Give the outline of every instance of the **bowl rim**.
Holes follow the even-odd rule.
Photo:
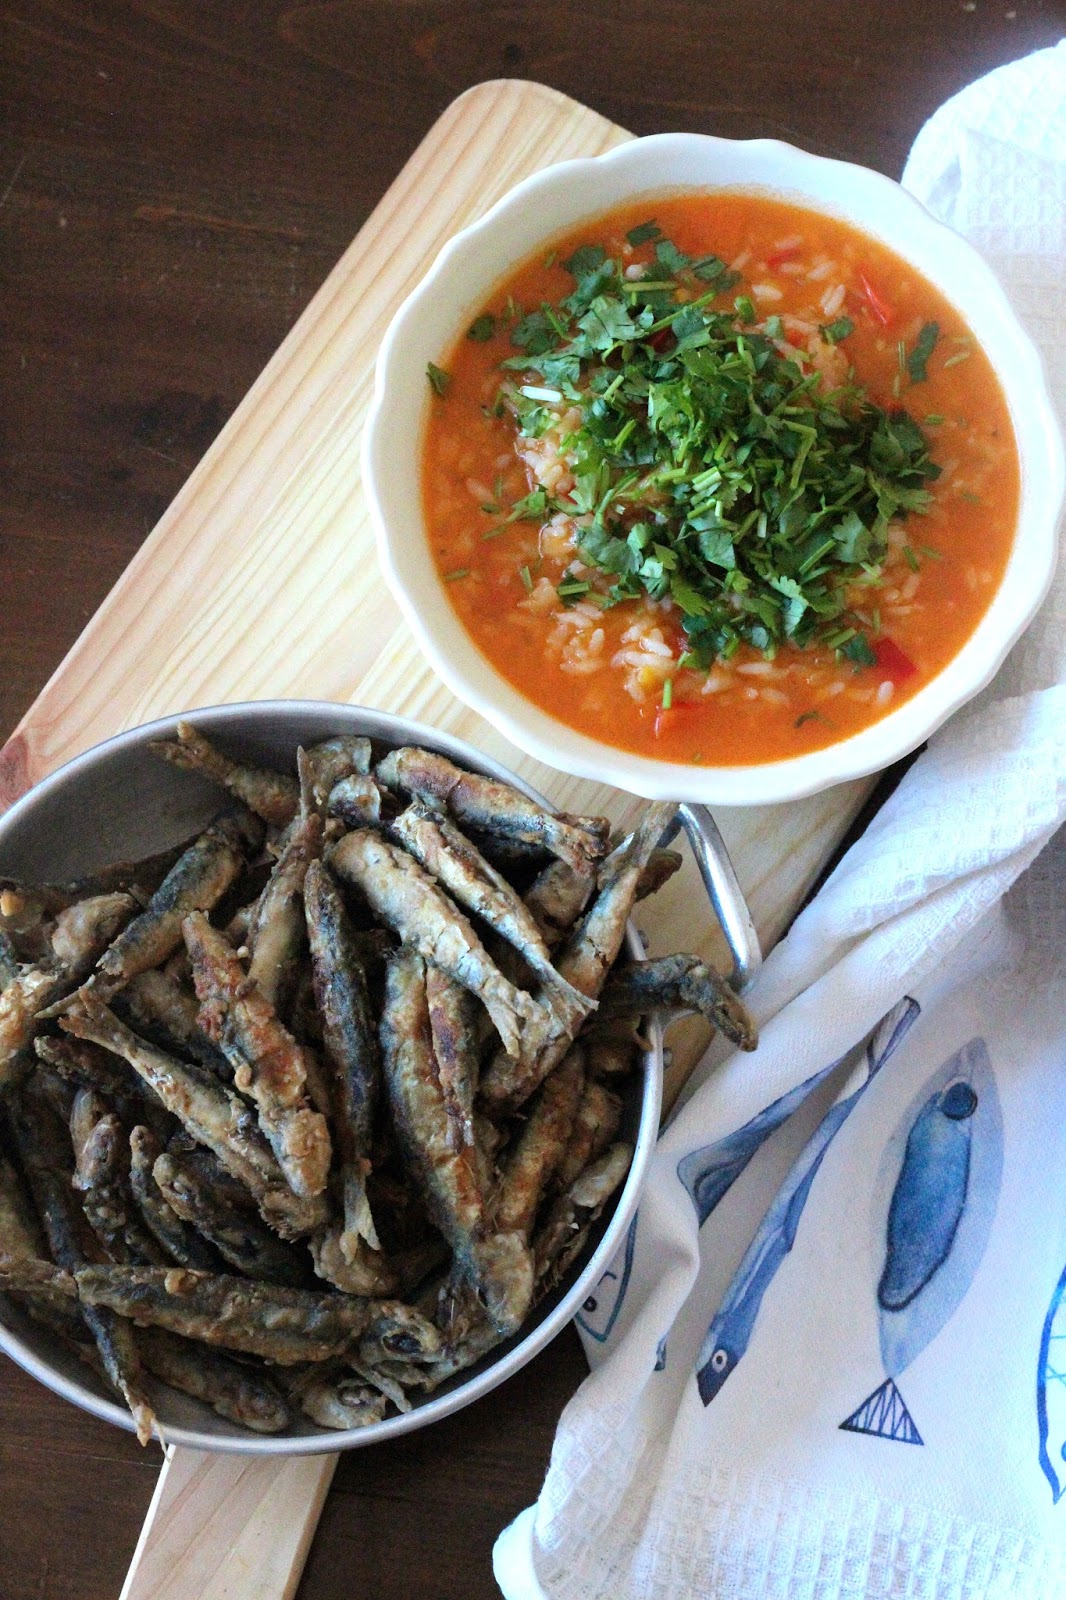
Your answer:
[[[220,1434],[183,1426],[156,1423],[152,1435],[164,1446],[178,1444],[205,1451],[274,1456],[324,1454],[371,1445],[425,1427],[482,1398],[532,1360],[571,1321],[617,1251],[633,1219],[658,1135],[663,1091],[663,1037],[657,1019],[648,1030],[652,1047],[643,1057],[639,1118],[631,1165],[596,1246],[572,1285],[539,1322],[495,1359],[491,1352],[448,1388],[412,1410],[359,1429],[323,1431],[308,1435]],[[159,718],[123,731],[90,747],[49,773],[0,815],[0,853],[7,830],[76,774],[84,774],[112,756],[173,733],[179,720],[211,719],[211,735],[236,732],[249,721],[266,723],[274,716],[319,718],[337,722],[337,732],[361,733],[386,742],[397,732],[396,744],[422,741],[470,767],[513,784],[539,803],[552,806],[529,782],[467,741],[414,720],[372,708],[339,702],[286,699],[238,702],[200,707]],[[82,1409],[131,1433],[135,1426],[128,1409],[60,1372],[0,1318],[0,1349],[38,1381]],[[645,958],[640,938],[631,919],[627,927],[626,948],[633,959]]]
[[[776,803],[806,797],[839,782],[866,776],[912,751],[989,683],[1045,598],[1055,572],[1059,522],[1066,483],[1066,460],[1043,357],[1020,323],[991,267],[968,240],[930,214],[917,198],[888,176],[859,165],[808,153],[780,140],[737,141],[696,133],[663,133],[629,141],[603,154],[557,163],[522,180],[441,248],[429,270],[400,306],[382,339],[362,442],[362,478],[385,577],[423,653],[449,688],[520,749],[547,764],[654,799],[667,798],[723,805]],[[419,538],[410,538],[395,516],[395,438],[411,432],[409,409],[398,398],[397,370],[415,355],[409,348],[416,322],[458,270],[480,286],[467,307],[480,306],[502,274],[478,275],[479,243],[545,194],[608,181],[603,174],[646,163],[661,153],[679,160],[686,152],[776,164],[780,175],[764,182],[641,182],[632,189],[632,198],[683,191],[769,190],[864,228],[928,276],[894,234],[906,227],[966,267],[966,297],[983,301],[982,322],[997,322],[1010,349],[1009,363],[989,357],[1010,409],[1022,477],[1018,524],[1003,578],[974,630],[954,657],[915,695],[872,725],[823,749],[783,760],[730,767],[662,761],[602,743],[554,718],[503,678],[473,642],[448,603],[426,605],[444,592],[440,580],[424,559],[425,527],[419,514]],[[879,233],[813,192],[814,182],[811,172],[848,189],[858,185],[883,202],[890,228]],[[611,195],[582,205],[571,221],[542,229],[542,243],[621,202]],[[431,354],[443,358],[463,326],[449,319]],[[416,429],[420,442],[430,397],[425,386]],[[1018,406],[1024,410],[1025,429],[1019,427]],[[938,284],[954,305],[958,297]]]

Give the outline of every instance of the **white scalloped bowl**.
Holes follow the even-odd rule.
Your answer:
[[[777,141],[738,142],[694,134],[666,134],[633,141],[595,159],[567,162],[542,171],[517,185],[478,222],[456,235],[397,313],[384,337],[377,361],[376,386],[364,436],[363,473],[384,573],[426,657],[451,690],[527,753],[547,764],[645,796],[727,804],[781,803],[875,771],[914,749],[956,710],[988,683],[1040,605],[1053,575],[1064,484],[1063,446],[1040,355],[1020,326],[992,270],[966,241],[936,220],[893,180],[859,166],[816,157]],[[760,190],[843,219],[884,243],[914,266],[955,305],[985,349],[1006,396],[1020,456],[1021,492],[1017,531],[1006,571],[985,615],[956,656],[920,691],[874,725],[821,750],[791,759],[740,766],[685,765],[630,753],[583,735],[536,706],[496,671],[461,625],[430,557],[420,495],[420,456],[431,397],[425,375],[427,360],[441,361],[505,275],[554,236],[627,201],[687,190]]]

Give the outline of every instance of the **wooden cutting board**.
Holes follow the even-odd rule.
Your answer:
[[[565,810],[604,813],[621,822],[633,808],[631,797],[548,769],[523,755],[451,695],[425,665],[380,575],[359,477],[359,445],[377,347],[391,316],[449,238],[527,174],[563,159],[600,154],[631,136],[569,98],[535,83],[505,80],[481,84],[455,101],[428,134],[0,753],[0,811],[59,764],[117,731],[174,711],[239,700],[284,697],[345,701],[405,714],[457,735],[516,769]],[[293,1593],[335,1458],[274,1463],[171,1451],[124,1594],[125,1600],[275,1599]],[[779,937],[869,789],[857,782],[788,806],[722,811],[718,818],[765,949]],[[693,865],[687,867],[643,914],[654,948],[721,952]],[[691,1028],[675,1044],[675,1082],[687,1074],[703,1041]]]

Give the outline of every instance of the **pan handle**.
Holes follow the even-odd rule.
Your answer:
[[[676,817],[663,836],[662,844],[666,846],[684,828],[710,900],[735,963],[729,981],[736,990],[744,990],[761,966],[763,957],[757,932],[722,836],[708,808],[701,804],[685,803],[680,806]]]

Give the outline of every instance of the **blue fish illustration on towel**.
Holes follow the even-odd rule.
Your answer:
[[[804,1101],[820,1082],[842,1064],[836,1061],[766,1107],[747,1123],[722,1139],[693,1151],[678,1163],[677,1175],[691,1197],[701,1228],[765,1142]]]
[[[880,1346],[886,1380],[839,1426],[844,1430],[917,1445],[924,1444],[895,1380],[933,1340],[958,1306],[970,1284],[985,1247],[998,1192],[1002,1161],[1002,1124],[995,1084],[984,1040],[976,1037],[954,1054],[924,1086],[917,1106],[912,1102],[886,1151],[886,1173],[898,1161],[898,1171],[887,1208],[884,1259],[876,1289]]]
[[[575,1321],[584,1332],[599,1343],[604,1343],[610,1334],[619,1314],[631,1277],[639,1214],[638,1210],[627,1231],[622,1260],[619,1269],[617,1252],[575,1317]]]
[[[918,1002],[906,996],[878,1024],[865,1045],[862,1079],[831,1107],[804,1149],[766,1215],[708,1329],[697,1360],[696,1378],[699,1393],[705,1407],[713,1400],[746,1351],[764,1295],[795,1240],[798,1225],[815,1178],[832,1141],[874,1077],[896,1049],[919,1014]]]
[[[1055,1287],[1044,1323],[1038,1362],[1037,1405],[1039,1436],[1039,1464],[1051,1487],[1053,1502],[1057,1503],[1066,1491],[1066,1266]]]

